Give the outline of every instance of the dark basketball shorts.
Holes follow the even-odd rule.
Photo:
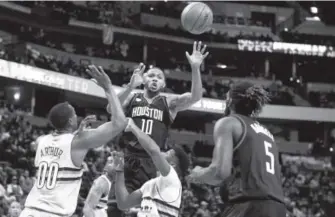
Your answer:
[[[123,217],[123,213],[122,211],[118,209],[117,204],[109,204],[108,206],[107,213],[108,217]]]
[[[242,203],[227,204],[227,205],[224,209],[223,213],[220,217],[286,217],[286,208],[285,204],[278,202],[274,200],[253,200],[255,201],[240,202]]]
[[[136,190],[141,188],[144,183],[153,178],[157,177],[157,170],[150,157],[143,157],[135,155],[130,154],[126,154],[125,157],[125,164],[124,168],[125,182],[128,192],[130,193]]]

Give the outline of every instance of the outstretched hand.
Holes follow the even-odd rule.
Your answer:
[[[130,83],[131,88],[135,88],[141,85],[142,83],[143,85],[143,74],[146,67],[143,63],[140,63],[135,69],[133,72],[133,74],[130,80],[130,81],[129,85]]]
[[[86,71],[92,78],[91,80],[93,81],[105,90],[107,90],[112,84],[110,79],[108,75],[106,74],[101,66],[97,67],[94,65],[89,65],[87,70]]]
[[[205,58],[208,56],[209,52],[206,52],[205,54],[206,48],[208,46],[204,45],[202,47],[202,43],[200,40],[199,42],[195,41],[193,45],[193,50],[191,56],[186,50],[186,56],[192,68],[193,67],[199,68]]]

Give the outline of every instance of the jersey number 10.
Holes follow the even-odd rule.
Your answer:
[[[141,128],[142,132],[143,132],[148,135],[151,135],[152,134],[153,126],[153,120],[149,119],[142,119],[142,124]]]
[[[56,186],[56,182],[59,168],[59,165],[53,161],[49,166],[47,162],[41,162],[39,165],[38,169],[37,176],[36,184],[38,189],[45,187],[50,190],[54,188]]]

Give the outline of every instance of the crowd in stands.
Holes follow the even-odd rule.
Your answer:
[[[71,53],[85,55],[89,57],[98,57],[139,63],[143,61],[143,46],[147,45],[147,54],[146,63],[163,67],[168,77],[169,71],[188,71],[187,64],[183,51],[189,50],[191,46],[165,42],[159,40],[114,33],[114,42],[110,45],[103,44],[101,40],[101,33],[95,39],[88,39],[83,36],[78,44],[78,38],[55,32],[50,32],[41,28],[21,25],[13,25],[4,20],[0,20],[1,28],[17,35],[24,44],[10,46],[0,51],[0,58],[75,76],[89,78],[85,71],[87,63],[79,64],[71,59],[45,54],[37,49],[27,46],[24,42],[31,42]],[[34,172],[33,161],[35,146],[34,140],[40,135],[50,132],[51,128],[34,126],[24,118],[26,111],[0,102],[0,217],[18,217],[20,210],[18,203],[23,205],[25,199],[34,182]],[[292,217],[328,217],[335,216],[335,195],[334,168],[330,166],[329,159],[313,157],[289,156],[283,155],[282,164],[283,182],[286,203]],[[149,31],[191,38],[195,36],[179,30],[142,25],[135,19],[136,13],[132,11],[125,11],[115,2],[101,3],[84,3],[88,5],[77,5],[71,2],[28,2],[24,1],[19,3],[31,7],[50,7],[67,14],[76,19],[96,23],[111,23],[117,26],[137,28]],[[224,205],[219,188],[185,183],[183,195],[182,217],[214,217],[219,216]],[[231,51],[223,54],[221,49],[210,49],[211,53],[206,62],[206,68],[202,73],[207,75],[218,74],[217,63],[223,59],[228,66],[235,65],[237,69],[226,73],[237,77],[248,77],[261,80],[270,79],[264,75],[264,71],[260,65],[264,64],[264,57],[255,55],[247,55]],[[85,171],[78,206],[75,216],[82,216],[82,210],[83,202],[93,181],[101,172],[109,152],[118,147],[112,142],[99,149],[93,150],[86,157]],[[303,98],[298,95],[295,88],[289,87],[281,81],[274,81],[266,88],[273,94],[271,103],[286,105],[307,105]],[[222,81],[208,77],[203,81],[204,91],[204,97],[217,98],[222,99],[229,88],[235,82],[231,80]],[[105,69],[114,84],[121,86],[129,81],[133,68],[123,64],[111,65]],[[208,33],[196,38],[198,40],[234,43],[240,38],[272,40],[269,36],[250,36],[242,35],[232,38],[222,33]],[[309,99],[312,106],[335,108],[335,96],[334,92],[326,93],[310,92]],[[311,36],[284,33],[283,37],[285,41],[332,45],[332,38],[327,38],[323,41]],[[175,93],[182,93],[190,89],[191,82],[167,77],[167,85],[166,92]],[[152,10],[150,5],[144,5],[140,10],[147,13],[172,17],[180,16],[180,11],[166,10],[167,4],[160,3]],[[236,19],[215,17],[217,22],[242,22]],[[195,156],[195,150],[188,150],[194,161],[192,167],[198,163]],[[264,25],[260,23],[250,23],[254,25]],[[313,64],[319,64],[318,60],[314,60]],[[309,70],[307,63],[304,69]],[[244,21],[243,25],[250,25]],[[197,132],[200,129],[191,129]],[[199,141],[200,147],[203,142]]]
[[[4,52],[1,58],[22,63],[24,63],[50,70],[63,73],[69,74],[74,76],[87,77],[85,70],[86,65],[84,64],[80,65],[70,59],[63,61],[56,58],[51,55],[45,55],[34,49],[28,49],[31,55],[27,56],[25,51],[20,53]],[[210,76],[204,83],[204,97],[217,98],[224,98],[226,93],[233,81],[225,80],[225,81],[210,79]],[[287,87],[283,86],[280,82],[273,82],[273,84],[268,87],[272,94],[272,103],[277,104],[290,105],[294,105],[294,101],[293,99],[294,93],[287,91]],[[124,65],[115,66],[111,65],[109,69],[105,69],[107,73],[111,76],[112,80],[115,85],[122,85],[129,81],[133,69],[122,66]],[[175,93],[182,93],[191,88],[191,81],[180,80],[176,79],[167,78],[167,87],[166,92]],[[27,34],[32,40],[37,38],[37,34]],[[120,57],[122,51],[115,49],[114,52],[119,52]],[[176,70],[183,70],[178,67],[177,65]],[[188,69],[183,65],[184,70]],[[156,57],[160,60],[157,53]],[[121,47],[123,42],[121,42]],[[163,61],[162,64],[164,66]]]
[[[121,27],[140,29],[146,31],[166,34],[206,41],[211,41],[236,44],[238,39],[245,39],[267,41],[273,41],[271,35],[259,34],[257,32],[249,33],[241,31],[238,35],[230,36],[228,32],[212,30],[201,35],[192,35],[180,27],[176,29],[166,25],[162,28],[157,27],[140,22],[141,13],[148,13],[154,15],[165,16],[180,19],[181,11],[173,9],[175,4],[180,4],[180,2],[156,2],[156,4],[139,4],[136,6],[140,9],[135,11],[138,13],[133,12],[130,7],[128,10],[122,10],[120,3],[115,2],[111,3],[101,2],[94,3],[90,2],[86,2],[80,5],[70,2],[44,2],[42,1],[37,3],[33,2],[21,2],[17,3],[31,8],[39,6],[40,7],[46,7],[51,8],[56,11],[60,11],[67,14],[72,18],[77,20],[95,23],[112,24]],[[214,23],[233,25],[240,25],[265,26],[261,21],[257,21],[250,19],[246,19],[242,17],[227,17],[219,15],[214,17]]]
[[[335,47],[335,38],[334,36],[318,35],[305,34],[303,33],[288,31],[283,31],[281,35],[282,39],[286,42],[299,43],[304,44],[323,45]]]

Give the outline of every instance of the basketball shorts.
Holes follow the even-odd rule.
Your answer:
[[[249,201],[240,203],[228,204],[227,205],[224,209],[223,213],[220,217],[286,217],[286,208],[285,204],[272,200],[256,200],[252,201]]]
[[[138,189],[140,189],[145,182],[153,178],[157,177],[157,170],[150,157],[143,157],[133,154],[126,154],[125,157],[125,164],[124,168],[125,182],[128,192],[130,193]]]
[[[21,213],[19,217],[65,217],[61,215],[60,215],[50,212],[46,212],[33,209],[28,208],[24,208]]]

